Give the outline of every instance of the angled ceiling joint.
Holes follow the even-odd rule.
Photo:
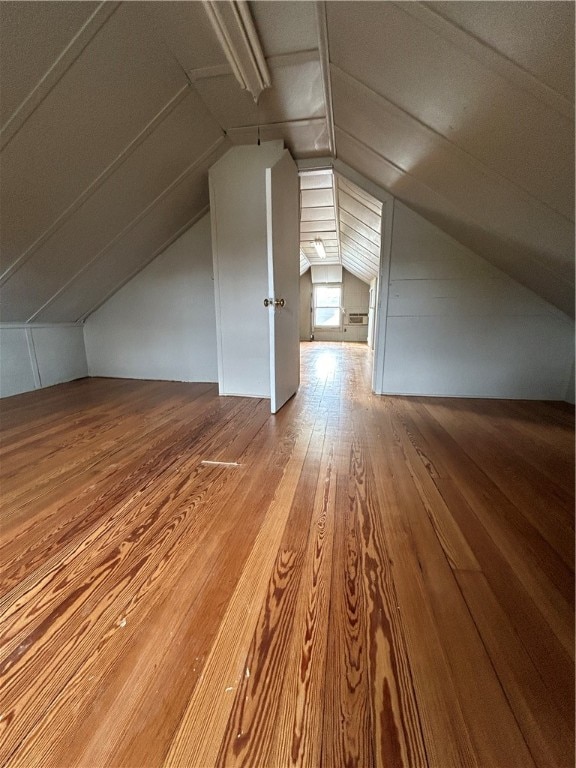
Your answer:
[[[254,100],[257,104],[260,95],[264,89],[271,87],[271,78],[257,33],[246,0],[229,0],[217,2],[213,0],[203,0],[204,8],[224,53],[240,86],[251,93]]]
[[[320,56],[320,62],[324,95],[326,110],[326,118],[329,146],[329,150],[332,157],[337,157],[336,150],[332,93],[330,74],[330,63],[329,50],[328,31],[325,2],[316,2],[316,13],[318,32],[318,40]]]

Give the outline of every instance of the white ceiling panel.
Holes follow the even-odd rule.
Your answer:
[[[307,207],[303,206],[301,218],[302,221],[334,221],[334,207],[333,204],[329,206],[319,207]]]
[[[472,218],[480,218],[480,211],[472,206],[472,213],[464,204],[466,200],[452,202],[420,181],[414,176],[402,172],[385,159],[337,129],[338,152],[341,160],[356,169],[368,179],[387,188],[421,215],[476,253],[482,256],[521,283],[525,285],[569,315],[574,314],[574,282],[542,264],[539,251],[533,250],[508,239],[502,234],[496,234],[493,229],[493,221],[487,221],[484,227]],[[557,237],[558,233],[552,230],[551,234]],[[522,219],[519,226],[527,221]]]
[[[344,268],[349,272],[366,284],[370,283],[374,276],[370,273],[365,270],[361,267],[359,267],[352,262],[348,260],[345,254],[343,254],[343,259],[342,263]]]
[[[357,219],[362,221],[364,225],[379,234],[381,223],[381,217],[380,213],[375,213],[369,208],[361,203],[357,198],[353,197],[349,194],[339,185],[338,198],[338,204],[340,211],[343,211]]]
[[[263,49],[266,56],[272,56],[313,49],[318,47],[316,17],[314,3],[310,2],[260,2],[250,2],[250,8]]]
[[[201,154],[209,150],[220,137],[220,131],[195,94],[188,90],[188,95],[163,122],[88,199],[13,273],[2,287],[3,303],[7,312],[21,320],[33,319],[33,315],[90,260],[94,258],[161,195]],[[101,221],[107,221],[106,227],[102,227]]]
[[[574,261],[572,222],[476,162],[466,154],[456,149],[402,112],[377,99],[367,98],[362,88],[346,78],[337,76],[334,81],[334,101],[337,127],[372,149],[389,163],[383,186],[402,199],[402,188],[407,174],[430,189],[433,195],[440,195],[452,204],[465,220],[474,220],[483,228],[502,236],[503,241],[512,240],[533,252],[548,268],[556,270],[567,279],[571,278]],[[356,109],[363,105],[363,121],[358,121]],[[342,143],[349,146],[351,142],[342,136]],[[496,257],[491,246],[489,259]],[[414,162],[406,163],[406,156],[411,156]],[[418,159],[411,153],[419,153]]]
[[[433,10],[514,62],[570,101],[574,102],[574,43],[575,7],[573,2],[473,2],[464,3],[454,2],[434,2],[426,4]]]
[[[125,148],[187,82],[184,74],[168,51],[155,46],[141,21],[136,4],[126,3],[117,11],[26,122],[2,153],[2,184],[0,188],[0,226],[2,234],[2,268],[10,264],[46,230],[51,224]]]
[[[341,216],[340,223],[340,229],[341,235],[346,235],[363,250],[367,252],[376,258],[379,258],[379,247],[378,243],[373,242],[365,237],[362,233],[360,233],[356,227],[352,227],[345,223]]]
[[[335,220],[331,220],[327,221],[315,221],[311,222],[302,220],[300,229],[302,233],[313,233],[334,232],[336,229],[336,224]]]
[[[351,200],[353,200],[361,205],[366,209],[374,214],[379,219],[382,212],[382,203],[366,193],[340,175],[338,178],[338,184],[339,194],[341,193]]]
[[[461,48],[448,44],[428,27],[403,9],[403,4],[338,2],[327,4],[331,62],[502,176],[557,210],[574,210],[573,174],[567,159],[574,156],[574,122],[552,110],[527,91],[517,88],[493,69],[488,68]],[[359,43],[354,46],[348,44],[352,35]],[[529,26],[520,33],[528,34]]]
[[[311,264],[324,263],[341,264],[336,215],[333,172],[329,170],[300,173],[301,203],[301,219],[300,230],[301,248],[309,260]],[[326,255],[323,259],[319,257],[314,247],[313,241],[318,238],[322,240]]]
[[[353,241],[344,233],[341,234],[341,244],[342,254],[346,253],[347,257],[361,265],[368,271],[377,274],[379,265],[379,261],[371,254],[365,251]]]
[[[336,184],[339,218],[341,256],[343,266],[358,278],[368,283],[378,275],[380,256],[380,237],[382,204],[371,196],[337,173],[335,177]]]
[[[297,159],[330,156],[326,100],[333,102],[337,157],[505,272],[569,314],[574,312],[574,4],[569,2],[462,2],[458,3],[326,2],[327,47],[312,2],[250,2],[274,86],[262,94],[258,107],[234,79],[200,2],[105,3],[77,2],[0,2],[0,69],[3,121],[14,115],[2,133],[0,209],[2,319],[77,320],[143,265],[205,205],[207,190],[203,152],[220,140],[216,155],[228,145],[282,139]],[[302,257],[321,264],[309,241],[321,236],[329,255],[366,282],[378,267],[379,203],[346,179],[338,178],[338,194],[334,196],[332,172],[301,174]],[[224,126],[229,139],[218,139]]]
[[[374,245],[378,245],[380,241],[380,233],[367,226],[362,220],[347,213],[344,209],[340,209],[339,214],[340,223],[346,225],[361,235],[365,240],[369,241]]]
[[[0,122],[2,126],[17,109],[54,64],[75,35],[79,32],[99,4],[95,2],[59,2],[48,4],[44,2],[1,2],[0,7],[0,27],[1,31],[0,64],[2,95],[0,102]]]
[[[145,265],[191,220],[208,205],[207,168],[187,177],[144,218],[118,242],[100,258],[85,268],[40,315],[38,320],[49,322],[61,322],[67,317],[72,317],[76,320],[99,305],[101,301]]]
[[[176,58],[185,71],[224,65],[228,64],[226,58],[219,44],[203,6],[202,2],[174,2],[170,0],[160,2],[140,2],[142,14],[148,19],[148,28],[154,31]]]
[[[334,200],[333,191],[331,187],[328,189],[303,189],[301,192],[301,207],[316,208],[324,206],[334,206]]]
[[[240,89],[234,75],[224,75],[197,80],[195,86],[219,124],[225,129],[254,125],[260,125],[325,117],[325,108],[320,65],[319,61],[301,61],[297,59],[295,63],[273,68],[271,72],[272,88],[263,91],[257,105],[249,93]]]
[[[324,171],[317,171],[319,172],[302,173],[300,177],[300,186],[301,190],[316,189],[328,189],[332,190],[332,171]]]

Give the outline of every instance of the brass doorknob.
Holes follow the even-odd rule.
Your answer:
[[[283,299],[276,299],[274,302],[275,307],[284,307],[285,305],[285,300]]]

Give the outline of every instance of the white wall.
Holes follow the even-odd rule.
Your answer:
[[[310,341],[310,337],[312,333],[312,318],[311,314],[312,294],[313,287],[311,277],[311,271],[309,268],[300,278],[300,319],[299,323],[300,331],[300,341]]]
[[[574,324],[567,316],[514,281],[402,204],[395,200],[384,348],[382,387],[383,393],[479,397],[553,399],[565,399],[574,358]]]
[[[0,328],[0,398],[69,381],[87,376],[88,372],[82,326],[65,324],[51,325],[2,324]]]
[[[217,380],[216,339],[210,222],[208,213],[90,316],[85,323],[85,340],[90,375],[126,378],[213,382]]]

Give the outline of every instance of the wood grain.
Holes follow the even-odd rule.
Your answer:
[[[574,764],[574,409],[559,403],[373,397],[369,390],[371,356],[365,345],[303,343],[300,393],[273,417],[267,401],[218,397],[214,385],[87,378],[0,402],[1,561],[0,592],[0,765],[27,768],[154,766],[282,768],[288,766],[558,767]]]

